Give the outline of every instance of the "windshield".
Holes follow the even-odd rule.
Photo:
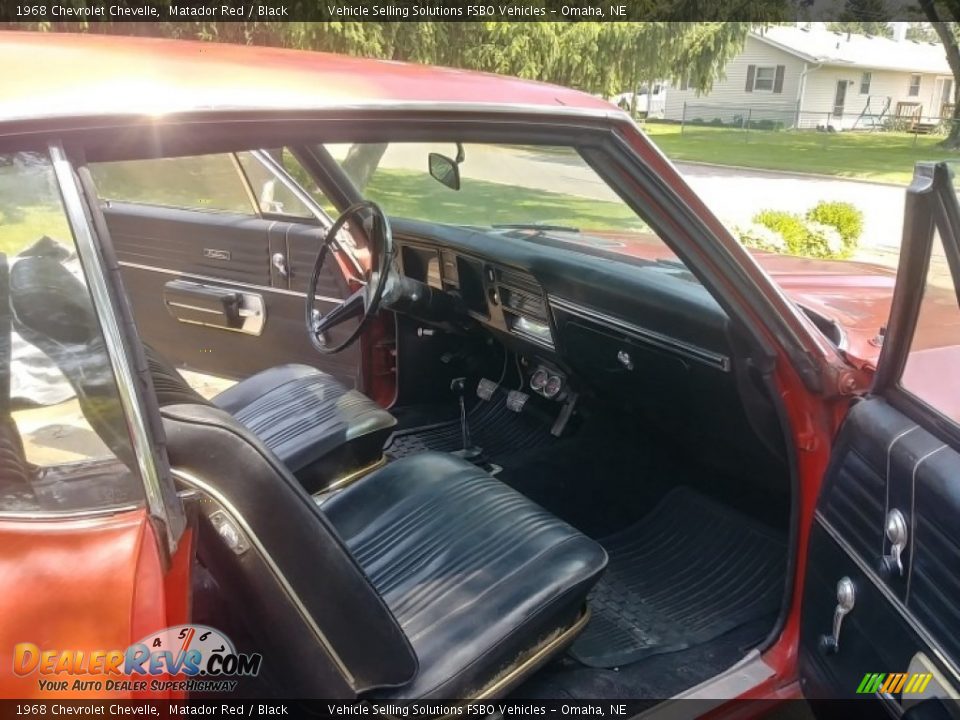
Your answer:
[[[358,143],[324,145],[365,197],[380,204],[389,216],[480,228],[519,239],[558,243],[621,260],[679,260],[637,214],[615,193],[573,147],[493,144],[420,143]],[[441,175],[437,169],[445,164],[448,171]],[[459,189],[450,186],[457,180]]]

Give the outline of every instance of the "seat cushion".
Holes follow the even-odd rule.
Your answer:
[[[392,612],[418,655],[420,670],[413,682],[387,694],[392,698],[463,698],[484,690],[533,651],[575,624],[581,615],[587,595],[607,563],[604,548],[477,467],[450,454],[424,453],[396,461],[335,495],[321,507]]]
[[[347,389],[335,378],[309,366],[293,364],[272,368],[253,375],[214,397],[213,403],[228,412],[260,438],[310,492],[317,491],[339,476],[373,464],[381,458],[383,447],[396,422],[394,417],[360,392]]]

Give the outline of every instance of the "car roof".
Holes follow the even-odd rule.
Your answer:
[[[8,31],[0,34],[0,123],[35,118],[60,118],[117,115],[156,115],[223,110],[319,109],[345,107],[414,105],[516,107],[562,110],[619,112],[609,103],[586,93],[549,84],[477,72],[331,54],[253,46],[135,37]]]

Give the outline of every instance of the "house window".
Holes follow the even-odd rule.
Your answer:
[[[774,87],[774,82],[777,69],[773,66],[757,66],[754,79],[753,89],[756,91],[765,91],[772,92]]]
[[[920,93],[921,75],[917,74],[910,75],[910,83],[908,92],[908,96],[913,97],[917,97]]]
[[[871,86],[872,76],[872,72],[864,72],[861,77],[860,84],[860,94],[864,94],[869,95]]]

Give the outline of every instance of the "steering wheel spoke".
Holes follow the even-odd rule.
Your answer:
[[[362,201],[347,208],[330,228],[319,250],[308,285],[306,301],[306,323],[309,340],[317,351],[327,354],[340,352],[359,338],[367,322],[379,309],[391,269],[394,252],[390,225],[382,210],[374,202]],[[357,226],[367,228],[370,265],[366,272],[366,283],[323,316],[318,316],[315,297],[320,275],[328,256],[341,248],[337,237],[351,219],[372,216],[372,221],[368,224],[361,221]],[[328,331],[348,321],[357,318],[361,320],[344,340],[335,345],[329,343]]]
[[[316,321],[314,328],[314,334],[318,337],[341,324],[355,318],[360,317],[365,313],[367,304],[367,292],[365,287],[361,287],[353,293],[345,300],[335,307],[328,313],[319,317]]]

